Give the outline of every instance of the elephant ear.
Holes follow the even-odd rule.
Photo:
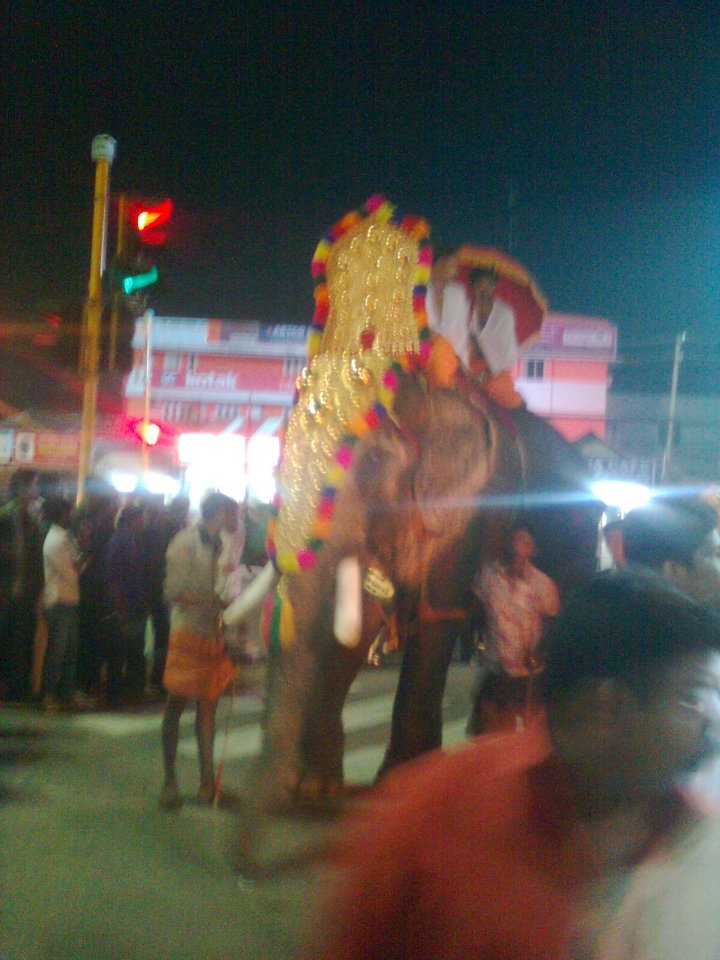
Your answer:
[[[484,412],[469,404],[457,394],[442,390],[433,393],[430,398],[430,417],[421,441],[419,458],[414,481],[415,500],[422,524],[428,533],[450,539],[461,535],[477,510],[477,498],[487,486],[493,474],[496,456],[496,433],[494,425]]]

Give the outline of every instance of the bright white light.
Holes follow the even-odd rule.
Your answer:
[[[598,499],[610,507],[616,507],[623,515],[633,509],[644,506],[649,502],[653,495],[652,491],[647,487],[641,484],[627,481],[605,480],[599,480],[592,484],[592,492]]]
[[[208,433],[189,434],[184,433],[179,435],[178,440],[178,459],[181,464],[191,465],[204,460],[208,457],[212,458],[214,455],[216,436]]]
[[[181,434],[178,439],[178,455],[180,462],[187,465],[185,479],[188,495],[193,506],[197,506],[209,490],[218,490],[240,501],[245,497],[245,440],[243,436],[234,434]]]
[[[274,473],[280,458],[280,441],[278,437],[257,434],[249,439],[247,457],[247,486],[252,497],[267,504],[274,499],[276,487]]]
[[[176,479],[168,475],[159,473],[148,473],[144,480],[144,485],[151,494],[160,494],[165,496],[174,497],[178,495],[180,491],[180,484]]]
[[[132,493],[136,489],[137,483],[137,477],[129,473],[114,472],[109,474],[108,479],[118,492],[124,494]]]

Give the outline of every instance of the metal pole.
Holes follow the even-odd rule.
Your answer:
[[[680,364],[682,359],[682,349],[686,336],[686,331],[676,336],[668,416],[668,424],[666,442],[662,463],[661,482],[666,483],[668,479],[673,445],[678,380]]]
[[[98,379],[100,331],[102,308],[102,276],[105,264],[105,251],[109,194],[110,169],[115,153],[116,142],[110,135],[101,135],[93,138],[91,156],[96,165],[90,271],[86,309],[86,322],[84,384],[77,493],[77,504],[81,503],[84,495],[85,482],[90,470],[91,456],[94,434]]]
[[[517,192],[515,182],[511,179],[508,184],[508,199],[507,203],[508,215],[508,253],[512,255],[514,246],[514,226],[515,210],[517,202]]]
[[[108,351],[108,369],[112,374],[115,370],[119,319],[122,299],[122,292],[114,291],[112,298]],[[116,248],[116,255],[118,262],[122,262],[125,252],[126,219],[127,213],[127,197],[122,193],[118,198],[118,209],[117,214],[118,218]]]
[[[152,354],[151,341],[153,310],[149,309],[144,312],[145,330],[145,356],[144,405],[142,439],[142,475],[146,479],[149,468],[149,446],[147,442],[147,433],[150,421],[151,378],[152,370]]]

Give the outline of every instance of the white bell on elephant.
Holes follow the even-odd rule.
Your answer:
[[[245,620],[262,605],[268,593],[276,587],[280,576],[270,560],[258,575],[238,597],[222,612],[222,621],[227,626],[234,626]]]
[[[340,561],[337,568],[336,583],[336,596],[334,622],[334,634],[338,642],[342,645],[349,648],[355,647],[359,642],[362,630],[362,574],[358,558],[354,556],[347,556]]]

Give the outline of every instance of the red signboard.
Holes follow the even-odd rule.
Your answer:
[[[14,458],[16,462],[32,464],[38,466],[48,466],[72,468],[77,467],[79,457],[80,439],[78,433],[64,433],[45,431],[17,431],[15,435]]]

